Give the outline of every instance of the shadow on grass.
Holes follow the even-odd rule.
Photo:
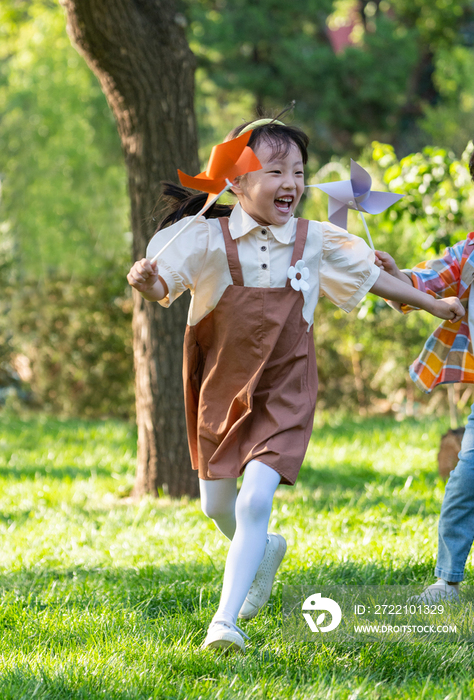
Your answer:
[[[119,426],[121,429],[125,428],[127,432],[136,436],[136,427],[134,423],[116,419],[105,419],[63,418],[44,413],[39,414],[33,413],[23,416],[1,412],[1,421],[2,431],[7,434],[16,435],[32,439],[39,435],[48,438],[69,438],[74,439],[79,431],[94,433],[99,432],[108,426]]]
[[[381,415],[359,416],[352,414],[331,414],[322,424],[318,425],[318,416],[311,439],[317,440],[322,431],[326,437],[339,438],[344,437],[347,441],[382,432],[408,434],[414,429],[430,429],[433,425],[433,418],[428,416],[419,418],[409,417],[397,422],[391,415]],[[449,419],[445,417],[436,419],[441,435],[449,426]]]
[[[168,697],[175,699],[217,697],[214,687],[209,695],[193,683],[203,677],[222,678],[223,697],[232,697],[224,692],[236,673],[249,689],[254,688],[256,673],[263,683],[277,677],[294,688],[295,694],[280,692],[284,698],[312,696],[295,693],[301,684],[318,687],[322,676],[327,675],[329,684],[335,683],[337,692],[350,685],[360,686],[361,675],[367,675],[374,682],[407,682],[407,668],[411,676],[422,675],[422,686],[427,676],[460,679],[460,670],[472,674],[472,650],[455,645],[429,648],[350,641],[346,644],[327,644],[322,648],[302,644],[285,645],[282,639],[282,584],[318,585],[404,584],[413,583],[413,568],[391,571],[377,564],[351,563],[328,565],[318,561],[312,571],[294,571],[290,579],[285,572],[276,584],[270,603],[258,617],[243,625],[250,638],[249,651],[242,662],[234,657],[213,656],[198,651],[206,628],[218,604],[222,572],[217,573],[211,564],[148,566],[140,570],[132,569],[45,571],[21,571],[0,575],[0,629],[16,647],[10,653],[21,654],[14,667],[0,673],[0,696],[3,700],[34,697],[59,700],[107,697],[122,700],[131,698]],[[166,676],[167,692],[155,695],[149,690]],[[74,637],[69,644],[68,627],[72,622]],[[339,697],[326,691],[313,697]],[[248,697],[241,684],[239,698]],[[37,656],[40,636],[42,640],[41,655]],[[257,697],[281,697],[265,693]],[[424,581],[427,572],[419,570]]]
[[[139,569],[90,569],[78,568],[65,570],[39,569],[32,570],[22,569],[14,572],[0,573],[0,595],[4,606],[10,598],[23,607],[39,610],[51,607],[81,610],[91,610],[102,607],[123,608],[137,610],[149,618],[192,612],[208,605],[210,601],[217,606],[224,571],[215,568],[212,564],[190,563],[185,565],[169,564],[163,567],[149,565]]]
[[[119,691],[115,689],[111,690],[105,682],[95,674],[91,674],[88,678],[86,669],[82,672],[83,678],[77,678],[78,671],[67,674],[62,670],[55,673],[49,672],[36,664],[36,673],[32,670],[29,663],[15,665],[14,669],[4,672],[0,674],[1,700],[26,700],[33,697],[39,700],[101,700],[105,697],[117,700],[131,700],[130,690]],[[145,692],[132,696],[136,698],[146,698]]]
[[[401,475],[393,473],[380,473],[364,463],[343,461],[325,468],[314,467],[306,461],[303,465],[297,481],[298,489],[311,491],[312,506],[316,510],[336,510],[351,504],[359,503],[360,508],[374,507],[380,505],[390,508],[391,514],[402,514],[407,517],[421,513],[439,515],[440,503],[433,499],[403,488],[407,482],[407,474]],[[423,475],[423,481],[433,489],[438,478],[437,474]]]
[[[123,454],[125,448],[133,454],[136,449],[136,429],[134,425],[116,420],[97,421],[80,419],[63,419],[43,414],[33,414],[23,417],[2,413],[1,417],[0,436],[2,440],[2,460],[4,466],[0,466],[0,477],[15,479],[33,478],[38,476],[58,479],[67,478],[71,479],[91,477],[91,475],[110,476],[111,466],[101,464],[104,448],[110,453]],[[96,448],[102,450],[93,466],[81,464],[83,453],[88,452],[90,457]],[[71,453],[71,461],[66,457],[63,461],[67,464],[59,467],[54,464],[54,460],[67,453]],[[30,453],[34,453],[30,464],[28,461]],[[13,455],[16,462],[10,463]]]
[[[357,487],[363,489],[365,484],[369,482],[385,482],[388,477],[377,472],[370,466],[362,464],[356,464],[353,462],[339,462],[334,466],[323,468],[315,468],[305,460],[298,476],[298,483],[305,487],[312,489],[330,487],[352,488]],[[401,485],[406,481],[406,476],[404,477],[397,477]]]
[[[33,416],[23,419],[14,416],[6,417],[1,433],[6,436],[7,450],[6,460],[8,461],[8,452],[36,450],[29,463],[27,453],[13,466],[0,466],[0,478],[26,480],[38,478],[74,481],[93,477],[106,478],[111,476],[111,467],[101,462],[101,456],[90,466],[89,455],[87,463],[81,463],[82,453],[86,448],[93,454],[94,445],[122,451],[125,445],[135,450],[135,429],[129,425],[120,422],[108,421],[103,422],[72,419],[65,420],[43,415]],[[423,511],[437,513],[438,503],[431,504],[424,498],[410,498],[410,494],[398,494],[406,482],[406,475],[380,473],[373,468],[371,459],[363,459],[361,454],[355,449],[348,459],[334,463],[329,466],[312,466],[308,458],[303,465],[298,480],[298,487],[320,493],[319,497],[314,496],[313,505],[315,509],[330,509],[343,507],[352,501],[356,502],[372,488],[371,493],[364,503],[370,501],[370,505],[382,504],[389,495],[391,511],[411,515]],[[325,436],[337,443],[340,438],[347,443],[355,439],[376,433],[384,435],[388,431],[410,431],[410,425],[394,423],[392,418],[376,417],[369,419],[349,418],[339,422],[327,423],[324,427]],[[65,466],[58,466],[54,463],[56,454],[61,454],[62,447],[71,450],[71,461],[64,455]],[[15,514],[0,516],[4,522],[24,520],[30,512],[21,513],[15,510]],[[434,485],[437,475],[433,474],[423,476]],[[54,452],[52,457],[47,457],[49,444]],[[317,443],[319,431],[315,430],[313,440]],[[115,426],[120,428],[115,434]]]
[[[97,476],[102,477],[111,477],[111,467],[101,467],[100,465],[92,467],[75,465],[69,465],[60,467],[56,467],[51,465],[37,464],[29,465],[7,467],[0,467],[0,477],[11,480],[15,479],[19,480],[41,478],[47,478],[61,480],[74,480],[78,479],[82,480]]]
[[[150,619],[217,609],[223,574],[223,567],[218,569],[210,564],[192,562],[185,565],[169,564],[163,567],[149,565],[139,569],[85,569],[51,570],[43,569],[18,571],[0,574],[0,590],[3,609],[11,602],[23,608],[39,611],[49,608],[82,611],[103,608],[134,610]],[[310,568],[285,571],[278,576],[273,598],[273,602],[281,596],[282,585],[407,585],[432,580],[433,563],[406,565],[397,569],[374,562],[358,562],[332,563],[315,560]],[[0,629],[5,622],[4,614],[0,619]]]

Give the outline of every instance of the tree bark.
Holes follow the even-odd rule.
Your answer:
[[[159,198],[161,180],[175,180],[177,166],[188,172],[198,172],[197,135],[194,111],[194,57],[188,46],[183,29],[184,18],[177,10],[173,0],[60,0],[66,11],[70,38],[96,75],[115,117],[128,173],[134,260],[144,257],[147,244],[156,227],[151,214]],[[187,299],[181,297],[168,312],[155,303],[146,302],[134,289],[134,310],[133,323],[138,435],[138,459],[134,495],[168,493],[173,496],[197,495],[197,477],[191,470],[186,438],[181,371],[183,334],[186,320]]]

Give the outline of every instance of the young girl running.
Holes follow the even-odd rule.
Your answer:
[[[443,319],[459,320],[465,312],[457,298],[436,300],[384,272],[374,262],[374,255],[364,241],[331,224],[293,218],[303,192],[308,137],[299,129],[268,118],[236,127],[228,139],[252,130],[249,142],[263,168],[234,179],[232,190],[239,202],[233,207],[216,205],[200,218],[153,264],[146,258],[133,264],[127,279],[145,298],[167,307],[188,288],[192,295],[184,346],[185,411],[192,464],[199,474],[202,509],[230,541],[220,602],[202,647],[245,649],[244,634],[236,625],[237,615],[247,620],[257,614],[269,598],[274,577],[287,547],[281,535],[266,534],[276,486],[295,483],[312,432],[317,386],[317,375],[312,326],[315,307],[321,294],[349,313],[369,290],[388,299],[416,305]],[[177,213],[169,215],[162,225],[173,224],[155,234],[146,251],[151,259],[186,222],[177,220],[198,211],[208,195],[192,195],[174,186],[167,191],[175,193]],[[237,495],[237,478],[243,474],[243,483]]]

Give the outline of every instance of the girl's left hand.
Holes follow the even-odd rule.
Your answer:
[[[400,271],[394,260],[387,252],[375,250],[375,264],[386,272],[398,278]]]
[[[392,256],[386,252],[377,250],[375,253],[375,264],[385,272],[405,283],[412,285],[411,277],[400,270]]]
[[[433,310],[432,311],[433,315],[445,320],[448,320],[452,323],[457,323],[465,316],[466,310],[457,297],[449,297],[444,299],[438,299],[434,300]]]

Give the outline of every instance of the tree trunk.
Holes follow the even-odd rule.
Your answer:
[[[197,133],[194,112],[194,57],[189,48],[183,30],[184,17],[177,11],[174,0],[60,0],[67,13],[69,36],[99,80],[116,120],[128,172],[134,260],[144,257],[147,244],[156,229],[151,214],[159,197],[161,180],[175,180],[177,166],[188,172],[198,172]],[[134,313],[133,322],[138,434],[138,461],[134,495],[158,494],[161,489],[173,496],[197,494],[197,477],[191,469],[186,439],[181,372],[183,337],[188,299],[181,297],[168,312],[155,303],[146,302],[134,289]]]

